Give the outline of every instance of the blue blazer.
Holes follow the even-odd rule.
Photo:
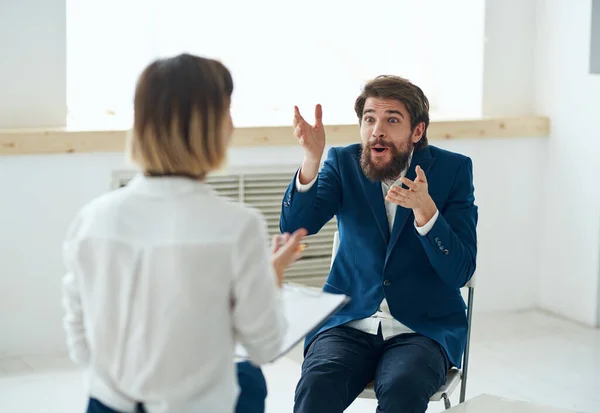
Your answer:
[[[385,296],[392,316],[414,331],[438,342],[445,350],[451,363],[460,368],[466,342],[467,330],[466,307],[459,290],[471,279],[476,267],[478,209],[474,202],[472,162],[468,157],[430,146],[414,152],[407,178],[414,180],[416,176],[415,167],[419,164],[426,174],[430,194],[440,213],[433,227],[426,236],[422,236],[415,230],[412,210],[398,206],[393,227],[390,234],[380,182],[372,182],[364,174],[360,166],[361,144],[355,144],[344,147],[331,148],[315,183],[308,192],[297,192],[294,177],[284,196],[280,221],[281,232],[291,232],[299,228],[306,228],[310,234],[316,234],[334,215],[337,216],[340,245],[323,290],[332,293],[342,293],[351,297],[351,301],[306,338],[306,346],[320,332],[351,321],[374,315]]]

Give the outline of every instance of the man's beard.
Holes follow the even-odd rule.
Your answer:
[[[408,164],[411,153],[414,147],[414,143],[410,140],[405,151],[399,151],[394,144],[384,142],[383,140],[376,140],[363,145],[361,156],[361,167],[366,177],[374,182],[381,181],[385,181],[397,179],[406,168]],[[371,152],[371,148],[376,145],[384,146],[390,151],[391,159],[384,164],[380,165],[373,162]]]

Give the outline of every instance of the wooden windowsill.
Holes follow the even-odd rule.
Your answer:
[[[62,130],[24,130],[0,130],[0,155],[54,154],[102,152],[123,152],[127,131],[121,130],[80,131]],[[550,130],[550,120],[540,115],[508,118],[501,117],[470,120],[431,121],[428,131],[430,141],[445,139],[477,139],[531,137],[548,137]],[[249,127],[236,129],[232,142],[232,147],[288,146],[297,144],[290,127]],[[341,145],[360,141],[358,125],[328,125],[326,128],[328,145]]]

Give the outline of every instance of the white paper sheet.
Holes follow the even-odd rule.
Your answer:
[[[345,295],[328,293],[308,287],[286,284],[282,291],[284,311],[288,324],[288,328],[282,344],[281,351],[273,361],[284,355],[305,338],[307,334],[324,323],[327,319],[341,308],[349,301],[349,297]],[[239,343],[236,347],[235,356],[244,359],[248,358],[247,352]]]

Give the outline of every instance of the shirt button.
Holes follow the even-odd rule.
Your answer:
[[[383,283],[383,285],[387,287],[391,286],[391,281],[389,280],[385,280]]]

